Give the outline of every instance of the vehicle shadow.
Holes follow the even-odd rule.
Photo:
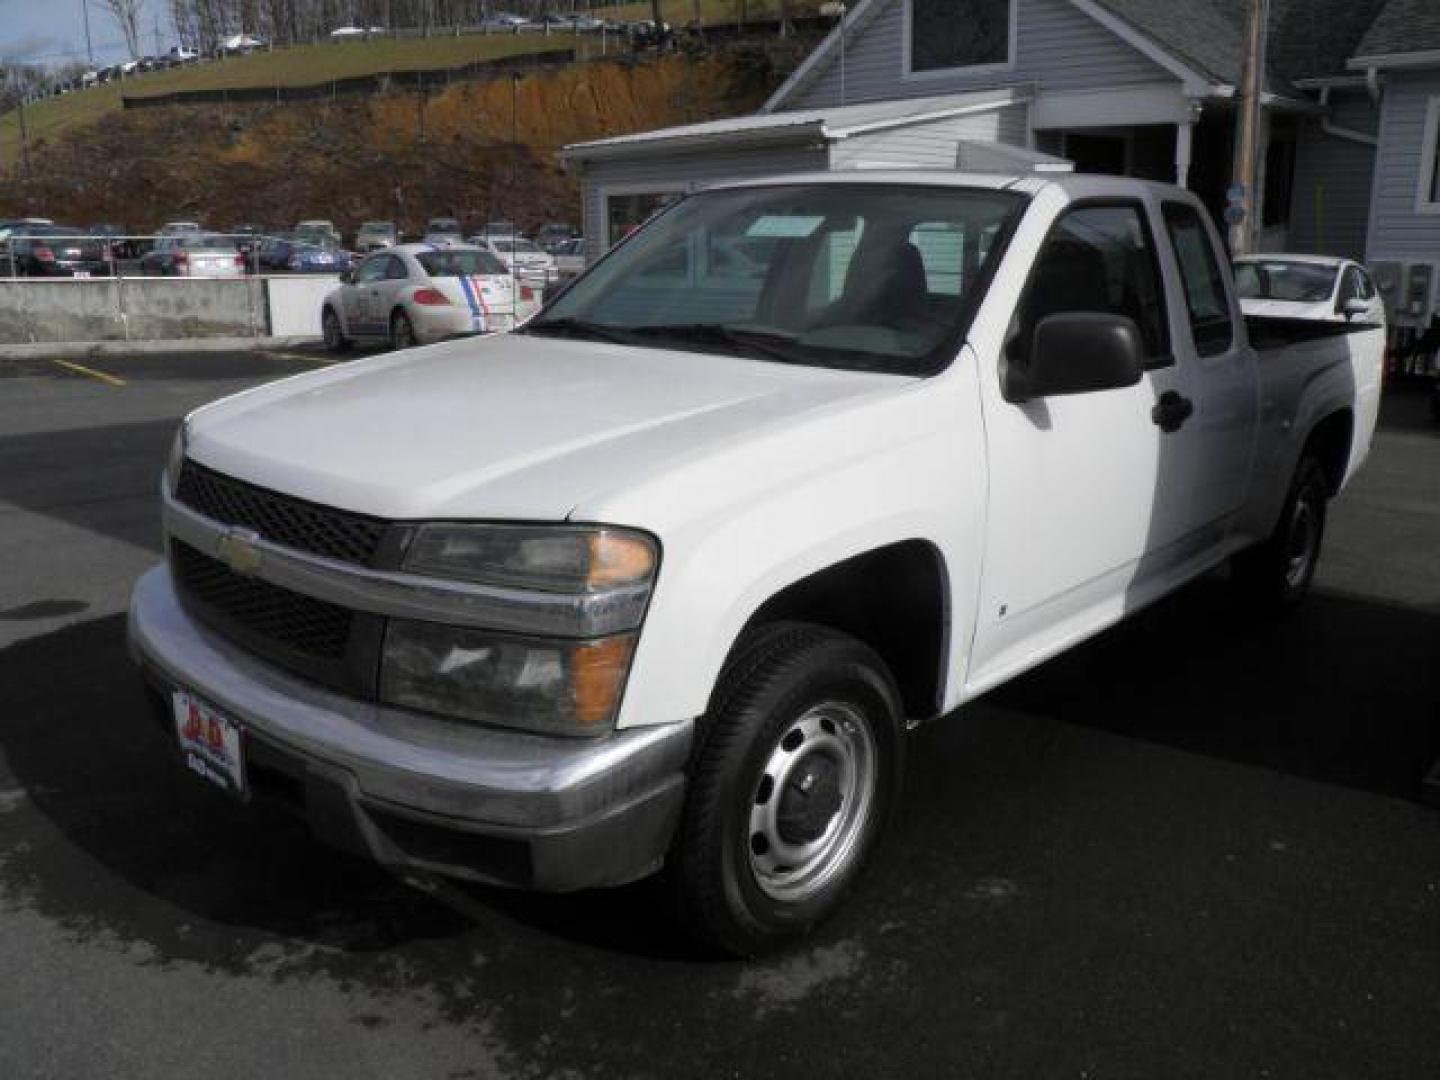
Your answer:
[[[253,936],[196,935],[197,926],[244,928],[304,944],[286,952],[330,965],[417,942],[444,946],[475,928],[476,913],[498,934],[509,921],[530,924],[559,938],[625,954],[677,958],[694,954],[689,945],[655,917],[661,908],[649,884],[591,894],[543,897],[506,890],[450,886],[448,894],[476,902],[456,904],[411,887],[381,867],[319,844],[302,822],[264,803],[245,808],[187,775],[152,712],[126,651],[124,617],[118,616],[74,625],[0,651],[0,695],[7,704],[0,728],[0,790],[19,796],[52,825],[59,839],[42,844],[8,835],[20,816],[0,814],[0,891],[61,922],[147,942],[164,959],[188,958],[217,967],[247,972],[255,964]],[[97,888],[96,867],[129,888]],[[161,903],[135,904],[130,890],[138,890]]]
[[[1424,775],[1440,753],[1440,624],[1438,614],[1315,589],[1296,612],[1275,620],[1242,616],[1226,583],[1219,575],[1203,580],[993,692],[986,700],[1015,710],[1105,730],[1219,758],[1408,799],[1419,799]]]

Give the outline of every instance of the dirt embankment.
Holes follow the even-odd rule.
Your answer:
[[[195,219],[219,229],[247,222],[282,228],[308,217],[332,218],[347,232],[364,219],[394,219],[410,232],[432,216],[456,213],[468,224],[503,218],[529,227],[544,220],[579,220],[578,179],[563,168],[555,153],[564,143],[753,111],[780,78],[764,54],[731,53],[709,57],[591,63],[488,82],[459,84],[425,98],[404,91],[333,103],[268,106],[181,106],[125,112],[50,144],[34,147],[30,180],[0,188],[0,215],[38,214],[77,224],[116,222],[133,231],[147,231],[170,219]]]

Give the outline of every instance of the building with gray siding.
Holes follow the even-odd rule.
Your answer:
[[[1219,218],[1229,199],[1247,4],[1230,0],[857,0],[836,27],[755,116],[568,146],[564,155],[582,171],[587,238],[597,254],[662,201],[706,183],[770,173],[877,165],[956,166],[959,142],[978,138],[1068,161],[1081,171],[1118,173],[1179,183],[1196,191]],[[1377,276],[1400,323],[1428,323],[1440,286],[1440,44],[1440,0],[1270,0],[1257,185],[1246,194],[1247,222],[1260,249],[1341,254],[1380,264]]]

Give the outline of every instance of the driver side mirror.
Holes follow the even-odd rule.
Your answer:
[[[1002,373],[1002,391],[1006,400],[1016,403],[1044,397],[1087,393],[1131,386],[1139,382],[1143,372],[1144,347],[1141,332],[1134,321],[1121,315],[1093,312],[1062,312],[1042,318],[1034,329],[1029,358],[1006,358]]]
[[[1344,301],[1340,308],[1341,313],[1346,317],[1347,321],[1355,317],[1367,314],[1369,307],[1368,302],[1356,296]]]
[[[341,284],[348,285],[354,284],[355,280],[355,275],[353,270],[346,270],[341,272],[339,277]]]

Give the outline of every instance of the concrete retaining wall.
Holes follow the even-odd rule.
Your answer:
[[[126,278],[122,279],[32,279],[0,281],[0,343],[134,341],[216,337],[251,337],[267,335],[270,322],[265,279]],[[287,332],[293,335],[319,335],[318,299],[311,327]]]

